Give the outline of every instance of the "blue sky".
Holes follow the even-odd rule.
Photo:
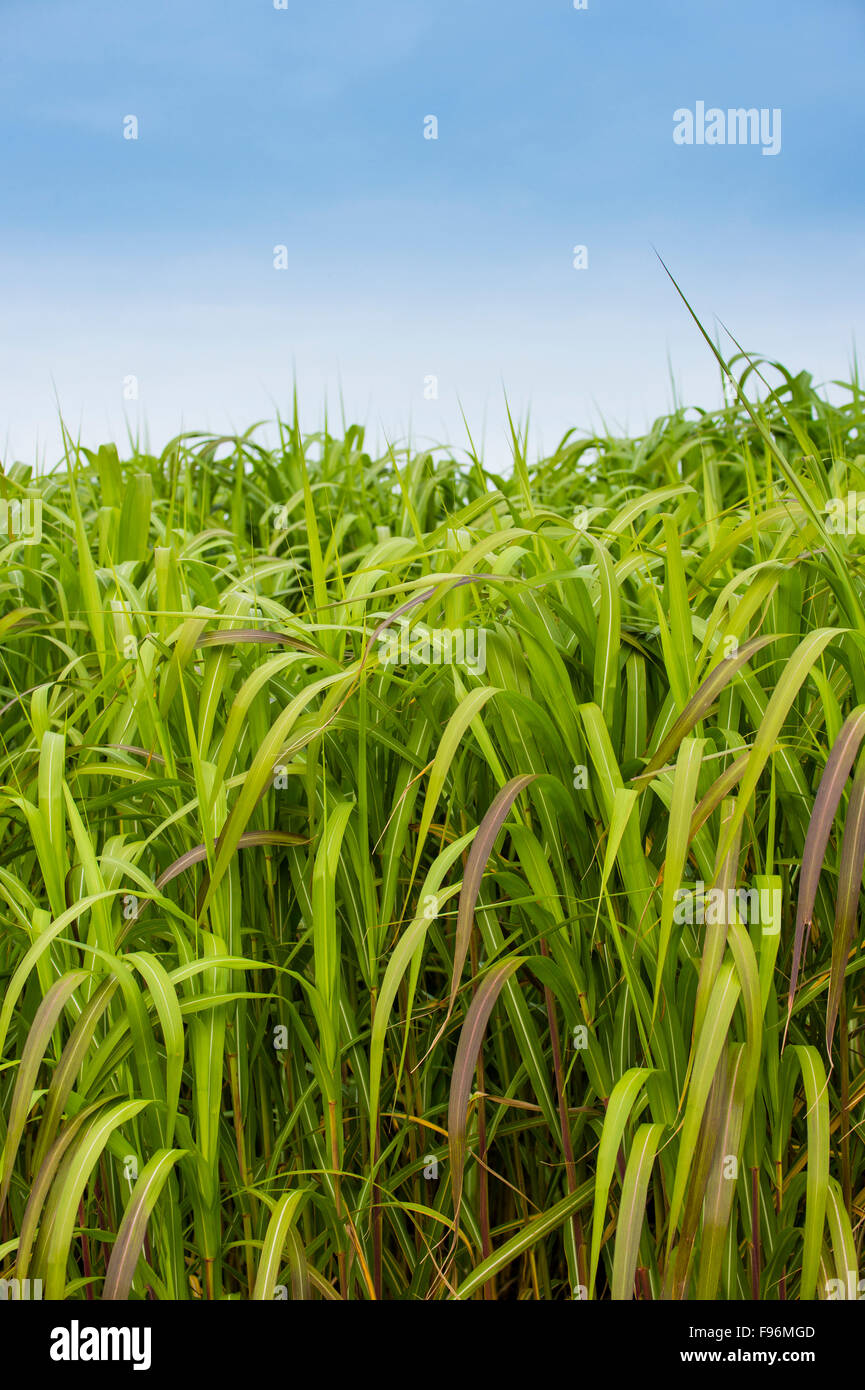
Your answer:
[[[531,411],[534,448],[551,447],[570,426],[640,429],[671,403],[670,362],[682,398],[709,406],[719,399],[717,371],[651,251],[656,245],[708,323],[720,317],[746,346],[825,380],[846,376],[865,305],[862,160],[865,9],[860,0],[592,0],[579,12],[570,0],[330,0],[182,0],[2,0],[0,10],[0,447],[6,457],[54,459],[57,451],[56,393],[69,426],[92,445],[140,424],[157,448],[181,428],[240,428],[288,407],[295,374],[307,430],[344,408],[379,438],[464,442],[461,408],[494,464],[506,453],[503,391],[519,415]],[[673,112],[697,103],[782,110],[782,149],[775,158],[752,146],[676,146]],[[588,269],[572,267],[576,244],[588,246]],[[127,115],[139,119],[139,139],[122,138]],[[438,140],[422,138],[427,115],[438,117]],[[287,270],[273,269],[275,245],[287,247]],[[125,402],[122,386],[136,376],[140,399]],[[424,394],[428,377],[438,379],[438,399]]]

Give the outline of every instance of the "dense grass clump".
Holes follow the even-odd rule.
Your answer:
[[[42,476],[15,462],[0,476],[0,1116],[0,1277],[43,1280],[46,1298],[289,1299],[811,1299],[856,1294],[865,1196],[860,900],[865,839],[865,593],[862,542],[848,495],[865,488],[865,409],[857,383],[830,406],[805,377],[766,367],[771,393],[742,365],[734,404],[706,413],[674,411],[640,439],[571,436],[536,465],[515,433],[513,473],[494,477],[476,455],[365,451],[362,430],[304,436],[295,417],[269,449],[254,437],[180,436],[159,455],[69,446],[63,465]]]

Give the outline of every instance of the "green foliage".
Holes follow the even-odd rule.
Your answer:
[[[363,431],[303,436],[296,417],[270,449],[254,437],[180,436],[158,457],[69,447],[62,467],[39,477],[17,462],[0,475],[0,498],[41,503],[41,538],[31,544],[10,504],[0,545],[0,1277],[41,1278],[50,1298],[812,1298],[856,1286],[865,1195],[860,902],[865,836],[862,730],[865,678],[862,538],[827,527],[827,501],[865,487],[865,411],[856,381],[829,405],[803,376],[767,364],[781,384],[757,400],[755,366],[736,358],[736,402],[710,414],[676,410],[639,439],[567,436],[550,457],[531,465],[516,431],[513,474],[495,477],[474,454],[365,452]],[[725,897],[762,888],[772,912],[681,912],[698,880]],[[411,629],[410,662],[385,660],[383,638]]]

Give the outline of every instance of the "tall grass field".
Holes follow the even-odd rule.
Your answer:
[[[735,357],[721,410],[675,409],[639,438],[570,434],[540,463],[512,425],[513,471],[491,474],[480,451],[369,450],[359,426],[309,434],[296,407],[270,439],[183,434],[158,455],[68,439],[64,461],[46,472],[7,460],[0,483],[0,1279],[55,1300],[805,1300],[858,1298],[865,1209],[865,1005],[860,901],[865,853],[865,411],[859,381],[818,392],[807,374]]]

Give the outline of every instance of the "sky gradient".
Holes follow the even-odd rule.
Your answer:
[[[670,370],[685,402],[710,406],[719,400],[718,372],[655,257],[656,246],[709,326],[721,319],[745,346],[826,381],[847,376],[865,305],[862,160],[865,9],[860,0],[658,0],[592,0],[579,12],[570,0],[290,0],[278,11],[271,0],[2,1],[0,19],[0,172],[5,196],[0,231],[0,447],[5,458],[56,460],[58,399],[69,428],[91,446],[139,428],[157,449],[182,428],[239,429],[289,408],[296,376],[304,429],[320,428],[325,410],[366,424],[375,440],[465,441],[461,409],[494,467],[506,456],[504,392],[520,417],[531,411],[533,450],[551,448],[571,426],[640,430],[671,404]],[[752,146],[678,146],[672,113],[697,103],[782,110],[782,149],[775,158]],[[588,269],[572,267],[576,244],[588,247]],[[139,139],[122,138],[127,115],[139,120]],[[438,140],[423,139],[427,115],[438,117]],[[139,400],[123,400],[128,377],[137,377]],[[277,245],[287,247],[287,270],[273,268]],[[425,398],[428,377],[438,378],[438,399]]]

